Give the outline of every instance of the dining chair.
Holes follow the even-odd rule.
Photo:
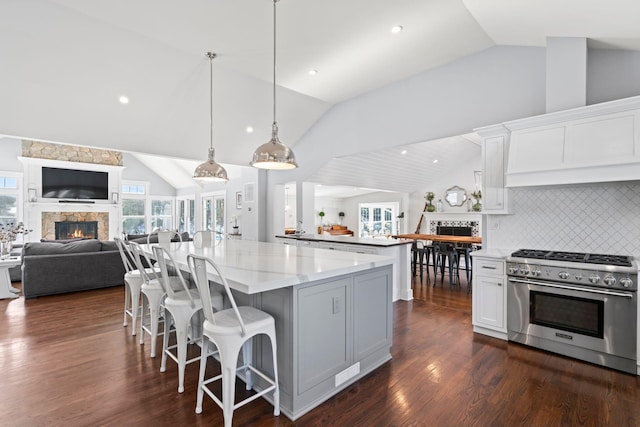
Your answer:
[[[430,257],[433,257],[434,252],[434,248],[430,241],[415,241],[416,245],[416,249],[417,259],[416,261],[419,266],[420,276],[420,281],[422,284],[423,276],[423,269],[426,269],[427,281],[431,280],[430,279],[429,266],[430,262],[429,261]],[[415,266],[414,268],[414,277],[415,275]]]
[[[162,359],[160,371],[166,372],[166,363],[168,356],[178,364],[178,392],[182,393],[184,389],[184,374],[186,365],[201,359],[199,355],[187,360],[187,346],[201,340],[201,327],[191,329],[191,335],[189,339],[189,328],[193,321],[196,321],[202,309],[202,302],[197,288],[190,288],[184,278],[181,271],[168,251],[165,247],[160,245],[152,247],[161,273],[159,280],[162,287],[166,294],[164,302],[165,328],[163,339]],[[211,294],[211,302],[216,310],[223,310],[223,304],[222,293],[216,292]],[[176,344],[169,346],[169,339],[172,332],[176,335]]]
[[[147,244],[158,243],[165,245],[167,245],[172,242],[182,242],[183,240],[181,234],[174,230],[158,230],[147,235]]]
[[[274,417],[280,415],[279,396],[277,350],[275,324],[274,318],[265,312],[249,306],[237,306],[229,285],[221,270],[212,259],[191,254],[187,258],[190,271],[201,296],[204,316],[202,348],[197,396],[196,413],[202,413],[203,398],[205,393],[223,410],[225,427],[231,427],[234,410],[268,393],[273,392]],[[273,375],[272,378],[252,365],[252,338],[258,335],[266,335],[271,342]],[[235,380],[238,371],[244,371],[246,387],[250,391],[253,387],[252,377],[254,373],[264,380],[268,386],[240,402],[235,403]],[[209,269],[218,282],[223,285],[231,308],[214,312],[210,298],[210,282]],[[207,359],[218,351],[221,365],[221,374],[205,379]],[[222,395],[220,400],[208,385],[219,380],[222,380]],[[243,355],[243,366],[236,367],[240,348]]]
[[[459,269],[458,271],[459,260],[458,253],[453,244],[445,242],[436,242],[434,245],[435,256],[434,275],[434,281],[433,285],[435,288],[437,281],[437,270],[440,269],[441,281],[442,286],[444,283],[444,272],[447,268],[449,275],[450,288],[452,288],[454,284],[459,284]],[[453,280],[457,278],[457,282]]]
[[[194,233],[193,238],[193,243],[195,247],[199,248],[211,246],[211,245],[215,240],[216,235],[214,231],[210,230],[199,230]]]

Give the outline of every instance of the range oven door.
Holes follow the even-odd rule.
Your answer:
[[[507,321],[509,333],[509,339],[597,363],[598,354],[607,354],[633,360],[633,369],[635,373],[637,316],[637,292],[631,292],[575,286],[529,279],[509,278],[508,289]],[[582,353],[595,352],[583,357]]]

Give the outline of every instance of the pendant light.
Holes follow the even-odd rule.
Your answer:
[[[276,4],[278,0],[273,0],[273,114],[272,135],[270,141],[262,145],[256,149],[253,155],[253,159],[250,164],[254,167],[262,169],[282,170],[291,169],[298,167],[293,151],[288,147],[280,142],[278,138],[278,128],[276,118]]]
[[[213,134],[213,66],[212,64],[213,60],[216,56],[216,54],[212,52],[208,52],[207,55],[210,61],[210,147],[208,153],[208,160],[198,166],[195,170],[193,177],[196,180],[203,183],[214,182],[224,182],[228,181],[226,169],[214,161]]]

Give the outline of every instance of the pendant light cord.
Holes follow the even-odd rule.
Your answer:
[[[278,0],[273,0],[273,124],[274,130],[277,126],[276,121],[276,4]]]
[[[212,95],[213,89],[213,81],[212,62],[216,55],[210,52],[208,54],[210,61],[210,150],[214,149],[213,148],[213,93]]]

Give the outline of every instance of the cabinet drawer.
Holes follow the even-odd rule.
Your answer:
[[[484,274],[499,275],[501,276],[505,274],[504,267],[504,262],[499,260],[491,259],[485,259],[481,258],[474,260],[477,274]]]

